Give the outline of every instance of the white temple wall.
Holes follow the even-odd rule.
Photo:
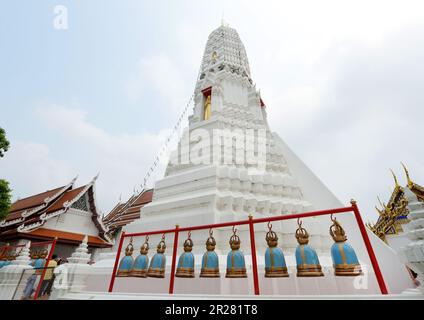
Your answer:
[[[50,229],[61,231],[81,234],[93,236],[98,236],[99,232],[93,222],[91,218],[93,213],[87,212],[72,208],[69,208],[67,212],[60,215],[54,218],[47,220],[43,227]]]

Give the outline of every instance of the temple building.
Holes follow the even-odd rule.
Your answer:
[[[387,204],[379,200],[381,208],[375,207],[379,215],[376,223],[367,225],[376,235],[398,253],[402,260],[406,265],[412,278],[418,280],[419,289],[424,293],[424,254],[422,250],[422,245],[424,237],[423,220],[424,222],[424,188],[411,180],[409,172],[405,165],[402,164],[405,174],[407,182],[406,186],[402,187],[393,171],[392,172],[395,184],[394,189]]]
[[[368,227],[379,237],[388,244],[393,244],[394,239],[398,238],[397,236],[405,232],[404,227],[411,221],[408,217],[409,214],[408,203],[406,192],[410,192],[416,196],[419,201],[424,202],[424,188],[411,180],[409,173],[406,167],[402,164],[405,174],[407,182],[406,186],[402,187],[398,182],[397,178],[393,171],[392,172],[394,179],[395,185],[389,200],[387,204],[380,201],[380,208],[376,207],[376,209],[379,215],[377,222],[374,224],[368,224]]]
[[[119,201],[113,209],[102,220],[105,227],[107,228],[108,232],[107,232],[110,237],[115,239],[119,237],[120,232],[124,226],[136,220],[140,219],[140,212],[141,208],[152,201],[153,193],[153,189],[149,189],[147,190],[143,190],[140,192],[135,192],[126,202],[122,203]]]
[[[6,218],[0,222],[0,241],[13,245],[31,240],[35,242],[51,240],[57,238],[55,254],[62,257],[69,257],[87,234],[89,250],[112,247],[112,240],[107,234],[107,229],[101,220],[96,206],[95,189],[96,176],[88,184],[75,188],[76,177],[66,185],[18,200],[13,203]]]

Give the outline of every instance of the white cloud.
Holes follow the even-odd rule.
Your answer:
[[[164,113],[170,113],[178,114],[182,109],[184,105],[188,102],[189,92],[181,66],[178,66],[175,61],[162,54],[159,55],[141,59],[136,67],[135,72],[127,83],[125,90],[129,98],[144,103],[149,100],[156,106],[155,110]]]
[[[132,193],[134,187],[139,190],[145,174],[153,161],[154,157],[169,133],[167,128],[156,134],[149,133],[131,134],[124,133],[113,135],[91,123],[84,111],[56,105],[37,108],[36,114],[43,124],[59,136],[61,143],[69,148],[69,155],[62,154],[63,160],[75,172],[79,174],[79,183],[85,183],[100,171],[100,176],[97,182],[97,194],[99,206],[106,212],[114,206],[121,192],[124,199]],[[162,160],[162,165],[158,167],[156,174],[161,175],[164,169]],[[55,168],[54,172],[60,171],[60,168]],[[40,162],[39,167],[45,166]]]
[[[20,141],[13,141],[10,149],[6,154],[4,158],[0,159],[0,177],[9,181],[13,196],[11,200],[15,200],[21,198],[66,184],[70,181],[75,173],[68,163],[54,156],[48,146],[39,143]]]

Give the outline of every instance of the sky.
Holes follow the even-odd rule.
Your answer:
[[[43,1],[1,1],[0,8],[0,125],[6,131],[12,147],[0,161],[0,177],[10,181],[14,200],[66,184],[78,174],[77,186],[87,183],[100,172],[96,185],[97,204],[101,212],[108,213],[121,197],[124,201],[141,185],[145,174],[178,118],[193,91],[208,35],[224,20],[238,32],[246,48],[253,79],[267,106],[268,123],[344,204],[354,197],[367,220],[376,220],[377,196],[387,202],[394,184],[389,168],[395,171],[401,184],[406,183],[400,162],[407,164],[413,181],[424,185],[424,156],[422,124],[424,117],[424,3],[420,1],[203,1],[189,0]],[[154,179],[160,179],[166,162],[164,157]],[[67,20],[58,27],[58,18],[65,8]]]

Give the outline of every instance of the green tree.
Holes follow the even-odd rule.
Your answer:
[[[4,219],[7,215],[10,207],[11,205],[11,191],[12,191],[9,186],[9,184],[6,180],[0,179],[0,220]]]
[[[4,219],[7,216],[9,209],[11,205],[11,190],[9,186],[9,184],[6,180],[0,179],[0,220]],[[10,144],[6,137],[6,134],[4,129],[0,127],[0,157],[3,157],[5,152],[7,152],[9,148]]]
[[[6,137],[6,134],[4,129],[0,127],[0,157],[3,157],[5,152],[8,151],[10,143],[9,142]]]

